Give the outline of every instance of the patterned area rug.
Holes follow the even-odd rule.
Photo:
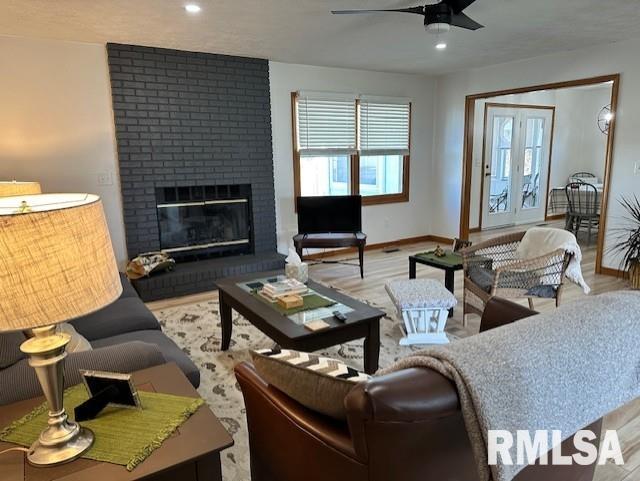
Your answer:
[[[201,385],[198,391],[234,439],[235,445],[222,453],[223,476],[226,481],[250,481],[248,436],[243,399],[233,373],[233,368],[237,363],[250,359],[249,350],[273,347],[274,343],[242,317],[234,312],[233,331],[230,349],[225,352],[220,350],[221,331],[217,297],[210,301],[190,304],[154,311],[164,330],[191,358],[201,371]],[[399,346],[398,342],[402,335],[399,322],[394,317],[395,313],[390,304],[382,306],[363,300],[388,313],[381,321],[381,335],[380,366],[385,367],[413,351],[421,350],[420,346]],[[362,339],[323,350],[322,354],[342,360],[349,365],[359,369],[363,369],[363,358]],[[458,322],[450,322],[447,328],[450,338],[463,337],[464,332]]]

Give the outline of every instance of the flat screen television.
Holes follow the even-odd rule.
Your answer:
[[[325,196],[297,197],[298,233],[303,234],[332,233],[354,233],[361,232],[362,228],[361,210],[362,206],[361,196],[357,195],[349,196]]]

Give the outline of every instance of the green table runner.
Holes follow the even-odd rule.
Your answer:
[[[462,255],[458,253],[450,251],[445,251],[445,256],[441,257],[436,256],[432,251],[430,252],[426,252],[415,254],[415,257],[417,257],[444,265],[453,266],[458,265],[463,263]]]
[[[252,291],[252,295],[270,306],[281,314],[288,316],[301,312],[331,306],[336,304],[336,301],[331,300],[319,295],[320,294],[312,293],[303,295],[303,306],[287,309],[281,306],[276,302],[271,302],[256,291]]]
[[[123,465],[130,471],[143,461],[157,448],[205,402],[199,398],[192,398],[142,391],[138,391],[143,410],[108,406],[96,419],[82,422],[81,425],[90,429],[95,433],[95,441],[92,447],[83,457],[89,459]],[[29,446],[38,438],[39,434],[47,425],[48,407],[46,403],[37,407],[30,413],[0,431],[0,440],[25,446]],[[80,384],[65,390],[64,404],[70,418],[73,418],[74,407],[89,399],[84,385]]]

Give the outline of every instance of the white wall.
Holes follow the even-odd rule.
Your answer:
[[[87,192],[99,194],[102,198],[117,258],[122,263],[126,258],[120,191],[119,184],[110,88],[105,48],[101,45],[0,36],[0,179],[35,180],[40,182],[44,192]],[[111,185],[98,185],[98,177],[104,173],[111,178]]]
[[[603,85],[596,88],[575,88],[558,90],[556,94],[556,126],[555,130],[550,183],[551,187],[563,187],[571,174],[582,171],[594,173],[601,183],[604,176],[607,139],[606,135],[599,130],[597,122],[598,114],[602,108],[610,103],[611,97],[611,85]]]
[[[474,128],[474,140],[471,202],[470,228],[479,227],[480,205],[480,187],[482,180],[482,158],[485,102],[532,105],[551,106],[556,107],[550,179],[548,188],[563,187],[572,173],[579,172],[592,172],[602,181],[604,174],[607,136],[599,130],[596,120],[601,108],[610,103],[611,86],[608,82],[594,86],[577,87],[555,90],[548,90],[501,96],[476,101]]]
[[[105,47],[102,45],[0,36],[0,142],[0,179],[39,180],[45,192],[63,192],[78,191],[96,193],[102,197],[117,258],[123,266],[127,258],[122,212],[110,87]],[[413,101],[412,145],[410,202],[366,207],[363,213],[363,227],[372,243],[430,234],[429,215],[425,210],[428,198],[429,174],[431,167],[434,80],[419,76],[285,64],[271,62],[270,66],[278,248],[284,253],[296,229],[297,222],[294,210],[292,161],[290,92],[302,89],[355,92],[369,94],[410,97]],[[111,179],[111,185],[98,185],[98,177],[104,174]]]
[[[412,131],[410,201],[406,203],[376,205],[363,207],[363,230],[368,236],[368,243],[375,243],[430,234],[430,210],[428,206],[431,164],[433,116],[433,96],[434,80],[428,77],[278,63],[270,61],[271,96],[278,246],[279,252],[286,252],[292,238],[297,232],[297,220],[294,209],[294,194],[291,108],[291,92],[301,90],[315,90],[389,96],[408,97],[412,99]]]
[[[623,214],[616,201],[621,195],[640,194],[639,177],[634,175],[634,162],[640,162],[640,152],[637,132],[640,131],[640,91],[637,87],[640,83],[640,38],[619,43],[545,56],[442,76],[437,79],[436,93],[434,162],[430,196],[433,234],[452,236],[457,234],[459,226],[463,147],[464,113],[465,96],[469,94],[617,73],[622,74],[618,111],[608,218],[606,250],[612,229]],[[618,268],[617,259],[606,253],[604,266]]]
[[[296,229],[293,195],[290,92],[302,89],[322,90],[409,97],[413,99],[413,116],[410,202],[366,207],[363,214],[364,230],[369,234],[371,243],[429,234],[457,236],[459,222],[464,114],[464,97],[468,94],[621,72],[622,76],[615,145],[609,221],[609,229],[622,214],[615,199],[624,194],[639,193],[638,179],[633,173],[635,161],[640,162],[637,134],[640,129],[640,91],[636,87],[640,82],[640,39],[615,44],[568,52],[457,73],[438,78],[286,64],[271,62],[271,89],[278,245],[283,253]],[[0,36],[0,179],[33,179],[41,182],[45,191],[89,191],[102,196],[117,256],[123,262],[126,256],[108,73],[105,48],[101,45]],[[101,173],[112,177],[112,185],[97,185]],[[617,267],[608,255],[604,265]]]

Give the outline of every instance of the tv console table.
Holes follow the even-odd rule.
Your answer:
[[[367,235],[361,232],[355,233],[329,233],[307,234],[298,234],[293,237],[294,246],[299,256],[303,259],[303,248],[329,248],[352,247],[357,247],[359,255],[359,261],[361,278],[363,278],[364,249],[366,244]]]

